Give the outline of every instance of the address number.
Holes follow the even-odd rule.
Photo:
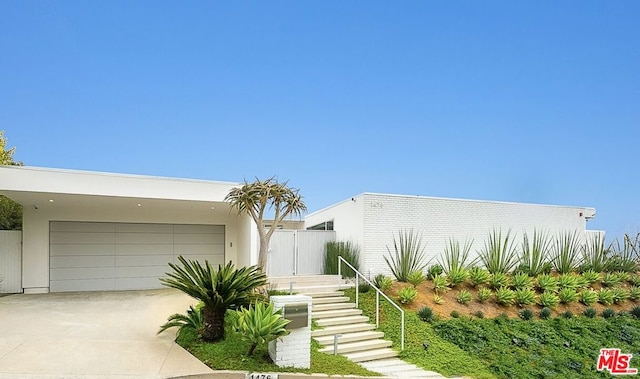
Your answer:
[[[249,374],[246,374],[245,379],[278,379],[278,374],[270,373],[267,374],[263,373],[253,373]]]

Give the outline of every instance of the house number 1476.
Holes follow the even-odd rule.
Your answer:
[[[253,373],[249,374],[246,374],[245,379],[278,379],[278,374],[268,373],[269,374],[259,373]]]

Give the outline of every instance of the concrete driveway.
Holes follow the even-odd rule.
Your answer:
[[[182,375],[212,373],[210,369],[173,342],[175,335],[173,329],[156,336],[159,327],[171,313],[184,313],[193,300],[177,291],[168,289],[159,290],[108,292],[60,293],[36,295],[13,295],[0,297],[0,378],[168,378]]]

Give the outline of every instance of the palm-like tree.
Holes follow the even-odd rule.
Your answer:
[[[249,183],[246,180],[241,187],[232,189],[224,199],[230,203],[232,208],[234,208],[240,213],[248,213],[257,225],[260,242],[260,246],[258,260],[258,265],[264,272],[266,268],[266,255],[270,238],[276,229],[278,224],[286,217],[290,215],[295,215],[299,216],[307,210],[298,189],[288,187],[286,182],[280,183],[273,177],[262,181],[257,178],[255,182]],[[274,211],[274,221],[268,230],[265,230],[263,221],[266,211]]]
[[[238,269],[230,262],[224,266],[220,265],[216,271],[207,260],[203,265],[197,261],[190,261],[179,255],[178,259],[182,263],[182,267],[172,263],[168,265],[175,271],[167,274],[168,278],[160,279],[163,285],[177,289],[194,298],[203,302],[204,306],[202,310],[204,326],[202,336],[205,341],[216,341],[224,339],[224,317],[227,309],[236,309],[249,306],[252,302],[261,297],[254,289],[266,284],[266,276],[257,266],[243,267]]]

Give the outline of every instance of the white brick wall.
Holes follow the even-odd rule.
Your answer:
[[[380,272],[391,274],[382,256],[388,255],[386,245],[393,251],[393,237],[398,231],[412,229],[416,232],[421,232],[426,246],[426,254],[432,265],[442,252],[449,238],[456,238],[463,244],[465,239],[474,241],[470,252],[475,258],[475,251],[481,248],[492,228],[502,229],[504,234],[510,229],[519,247],[525,230],[531,236],[534,228],[552,233],[563,231],[586,231],[586,217],[593,217],[596,211],[592,208],[484,201],[365,193],[347,201],[312,214],[309,221],[317,223],[333,219],[338,240],[350,239],[359,241],[362,249],[361,264],[361,271],[372,276]]]
[[[269,354],[274,363],[281,367],[310,368],[311,321],[311,297],[303,295],[292,295],[288,296],[274,296],[270,297],[271,301],[274,305],[274,309],[278,310],[283,308],[285,304],[298,303],[306,303],[309,310],[307,327],[291,329],[290,334],[282,338],[269,342]]]

